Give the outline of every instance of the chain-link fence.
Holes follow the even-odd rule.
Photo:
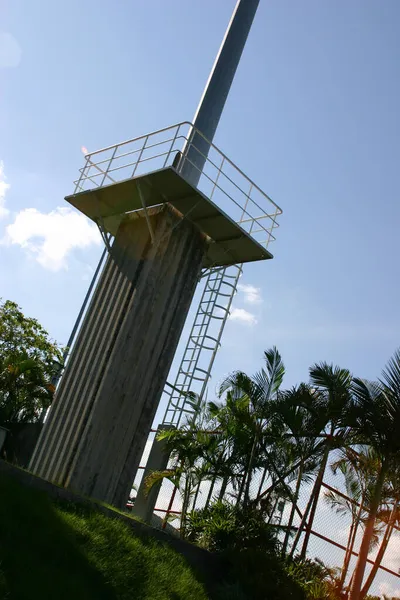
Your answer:
[[[346,493],[345,476],[341,473],[334,474],[330,466],[337,458],[334,452],[326,469],[312,523],[309,518],[304,519],[316,477],[301,484],[296,501],[296,480],[285,482],[287,486],[285,493],[278,487],[276,492],[268,493],[271,486],[271,477],[267,470],[257,470],[251,480],[250,491],[251,498],[269,498],[269,523],[276,528],[282,545],[286,545],[287,553],[297,554],[301,553],[307,532],[309,536],[306,557],[323,562],[331,571],[333,577],[340,578],[345,567],[345,588],[350,586],[360,547],[365,520],[368,510]],[[364,581],[367,581],[372,569],[380,563],[368,593],[373,597],[400,598],[400,528],[397,518],[390,523],[390,518],[377,519],[372,548],[370,549]],[[162,483],[157,499],[151,525],[165,529],[174,535],[179,535],[180,519],[182,507],[182,485],[179,489],[166,477]],[[190,509],[195,510],[203,508],[218,500],[223,500],[233,503],[237,501],[239,483],[235,485],[219,477],[203,481],[191,492]],[[156,435],[156,430],[152,430],[136,477],[132,495],[133,500],[141,481],[148,456]],[[363,507],[364,515],[355,531],[354,518]],[[379,558],[383,543],[386,547],[383,556]],[[388,540],[388,530],[390,526],[391,530]]]

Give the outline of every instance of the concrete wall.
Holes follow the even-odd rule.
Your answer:
[[[146,221],[143,216],[122,223],[67,365],[49,416],[30,464],[30,469],[41,477],[117,506],[123,506],[127,500],[131,487],[171,364],[195,289],[207,243],[200,232],[168,206],[152,211],[150,218],[156,239],[152,244]]]

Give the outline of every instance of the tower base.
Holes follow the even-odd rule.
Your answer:
[[[143,212],[128,215],[119,227],[108,258],[65,370],[49,415],[29,466],[30,470],[43,478],[116,506],[123,506],[128,498],[132,484],[173,358],[194,292],[208,243],[202,233],[169,205],[148,210],[148,223]]]

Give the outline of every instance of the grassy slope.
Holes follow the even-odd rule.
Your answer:
[[[65,504],[54,504],[43,494],[0,476],[0,599],[15,600],[126,600],[178,600],[183,599],[204,600],[208,597],[201,583],[183,558],[168,546],[147,537],[136,537],[124,522],[108,518],[87,508]]]

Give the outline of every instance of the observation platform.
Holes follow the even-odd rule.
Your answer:
[[[205,139],[190,123],[185,122],[86,155],[86,164],[80,171],[80,177],[75,183],[75,191],[65,199],[97,224],[107,244],[108,234],[114,237],[122,221],[136,218],[139,211],[147,217],[147,210],[168,203],[184,218],[194,224],[211,241],[203,261],[203,268],[220,267],[273,258],[267,246],[275,239],[273,232],[278,225],[277,220],[282,210],[219,150]],[[203,168],[198,174],[196,185],[191,184],[187,173],[196,169],[196,162],[193,158],[206,141],[209,149]]]

